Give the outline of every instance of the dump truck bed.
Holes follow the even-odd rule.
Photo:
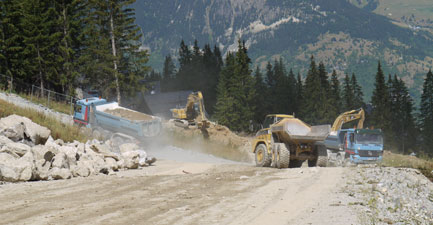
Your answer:
[[[107,129],[117,132],[125,133],[126,134],[137,137],[153,137],[158,135],[161,129],[161,120],[160,118],[149,115],[132,110],[119,106],[117,102],[109,103],[95,106],[96,110],[95,115],[99,125]]]
[[[330,132],[331,126],[327,125],[309,126],[309,125],[296,118],[286,118],[271,127],[271,132],[276,133],[284,140],[288,140],[300,142],[309,142],[322,141],[326,139]]]

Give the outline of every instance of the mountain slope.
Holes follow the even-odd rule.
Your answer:
[[[378,59],[383,62],[386,73],[396,73],[404,79],[415,95],[419,95],[422,79],[433,62],[433,37],[429,32],[421,30],[416,31],[395,25],[386,17],[358,7],[345,0],[329,0],[325,1],[313,0],[214,0],[210,1],[190,0],[162,0],[158,1],[144,0],[135,3],[137,22],[142,28],[144,36],[143,43],[151,50],[152,66],[161,68],[163,56],[170,53],[175,55],[182,39],[191,44],[196,38],[201,46],[206,43],[218,45],[223,52],[235,50],[238,38],[245,40],[254,64],[263,66],[266,61],[281,57],[287,65],[297,71],[304,73],[308,65],[311,54],[315,55],[318,61],[323,61],[329,70],[336,69],[342,77],[344,72],[351,73],[355,71],[368,99],[371,93]]]

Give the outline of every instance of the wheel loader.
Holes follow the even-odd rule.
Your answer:
[[[201,130],[205,138],[209,137],[208,136],[207,128],[209,128],[210,124],[209,120],[207,118],[203,100],[203,96],[201,92],[197,91],[198,92],[193,92],[188,96],[187,101],[185,108],[175,108],[170,110],[172,113],[173,121],[175,125],[180,127],[187,128],[197,128]]]
[[[272,114],[266,116],[262,129],[258,131],[252,145],[252,150],[255,155],[255,159],[257,167],[264,167],[287,168],[300,167],[304,161],[308,160],[308,165],[311,167],[325,164],[327,159],[326,150],[315,143],[325,140],[330,131],[330,125],[311,126],[291,115],[276,114]]]

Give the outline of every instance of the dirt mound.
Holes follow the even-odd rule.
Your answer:
[[[152,120],[152,117],[148,115],[138,112],[130,110],[119,108],[115,108],[117,109],[108,109],[103,112],[116,116],[124,118],[131,120],[142,120],[146,121],[148,120]]]
[[[197,150],[217,156],[229,160],[245,162],[252,162],[254,158],[250,150],[251,148],[250,139],[245,137],[241,137],[229,130],[227,127],[215,124],[211,124],[207,130],[209,135],[207,139],[204,138],[202,133],[199,129],[189,128],[183,128],[176,126],[172,122],[168,122],[163,124],[166,135],[167,141],[175,146],[187,149],[192,149]]]

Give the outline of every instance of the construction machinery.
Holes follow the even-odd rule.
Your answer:
[[[197,91],[198,92],[193,92],[188,96],[187,101],[185,108],[177,108],[171,109],[173,120],[175,125],[180,127],[187,128],[196,128],[200,129],[203,133],[206,138],[207,136],[207,128],[209,128],[210,124],[209,120],[207,118],[203,100],[203,96],[201,92]]]
[[[109,102],[105,99],[96,97],[86,98],[87,99],[78,100],[75,104],[74,116],[73,118],[75,123],[92,129],[94,136],[100,136],[109,137],[117,142],[134,141],[139,141],[159,135],[162,127],[161,118],[142,113],[123,107],[119,106],[117,102]]]
[[[361,107],[360,109],[348,111],[341,114],[337,117],[332,126],[330,134],[323,143],[318,143],[320,150],[326,149],[327,155],[327,160],[323,166],[333,164],[337,166],[341,166],[347,163],[371,163],[382,161],[383,145],[382,131],[379,129],[363,129],[363,125],[365,118],[365,112]],[[342,129],[343,124],[356,120],[359,120],[356,128],[346,129]]]
[[[329,133],[331,128],[330,125],[311,126],[298,119],[291,115],[273,114],[266,116],[262,129],[258,131],[252,145],[252,150],[255,154],[256,165],[260,167],[270,167],[268,166],[279,168],[296,167],[300,167],[305,160],[308,160],[308,166],[315,166],[323,164],[327,159],[326,151],[320,152],[316,143],[325,140]]]

